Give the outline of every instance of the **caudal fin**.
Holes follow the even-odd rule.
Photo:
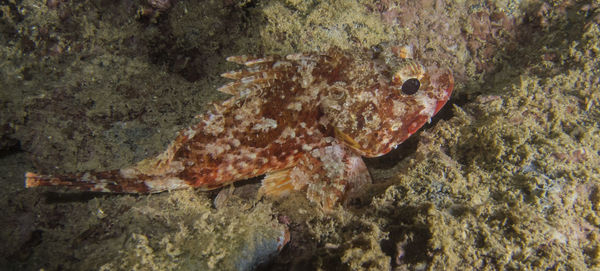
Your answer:
[[[25,185],[27,188],[43,186],[59,186],[82,191],[107,192],[120,193],[154,193],[164,191],[191,187],[187,183],[177,177],[167,176],[159,176],[133,175],[123,170],[113,170],[101,172],[90,172],[73,174],[57,175],[41,175],[30,172],[25,173]]]
[[[187,137],[185,133],[181,133],[179,137],[168,147],[166,151],[157,156],[146,159],[130,167],[122,169],[103,171],[93,171],[80,173],[57,175],[42,175],[30,172],[25,173],[25,184],[26,188],[44,186],[60,186],[85,191],[123,193],[154,193],[171,190],[193,187],[193,185],[178,177],[183,168],[180,162],[172,162],[176,150],[183,144]]]

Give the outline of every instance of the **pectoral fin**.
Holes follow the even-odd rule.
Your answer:
[[[337,128],[335,126],[334,129],[334,133],[336,138],[347,145],[349,147],[356,150],[360,150],[360,146],[358,142],[357,142],[351,137]]]
[[[268,174],[263,181],[260,193],[269,196],[278,196],[287,194],[293,190],[300,191],[305,191],[309,200],[319,205],[326,211],[332,211],[336,205],[344,202],[358,194],[363,186],[371,182],[370,175],[361,157],[357,155],[344,145],[338,143],[314,150],[307,154],[293,167]]]
[[[260,195],[275,196],[283,196],[288,194],[292,191],[295,190],[290,177],[291,168],[288,168],[270,173],[266,175],[262,181],[262,185],[259,192]]]

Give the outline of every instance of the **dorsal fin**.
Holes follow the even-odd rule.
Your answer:
[[[238,98],[251,94],[258,93],[262,93],[262,90],[271,86],[273,81],[284,79],[289,80],[301,76],[300,74],[296,75],[293,74],[314,66],[309,63],[322,62],[332,57],[329,53],[336,53],[336,50],[331,50],[327,53],[302,53],[290,54],[284,57],[278,56],[266,56],[262,57],[249,55],[228,56],[227,61],[246,66],[239,70],[224,73],[220,76],[235,80],[218,88],[218,91],[236,96]]]
[[[231,56],[226,59],[228,61],[247,66],[252,66],[257,64],[274,62],[279,57],[272,56],[268,56],[260,57],[248,55],[240,55],[238,56]]]
[[[264,77],[264,78],[249,76],[251,77],[246,77],[241,79],[224,85],[218,88],[217,90],[223,93],[241,97],[245,96],[250,93],[252,93],[259,89],[263,88],[268,87],[270,81],[276,78],[274,77]]]
[[[235,80],[218,88],[218,91],[232,95],[242,97],[250,93],[253,93],[269,86],[271,81],[283,78],[282,72],[284,72],[287,67],[291,67],[292,63],[286,60],[282,60],[281,57],[273,56],[260,57],[244,55],[232,56],[227,58],[228,61],[247,66],[240,70],[227,72],[220,75],[223,77]]]

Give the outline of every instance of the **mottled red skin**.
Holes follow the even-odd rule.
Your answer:
[[[328,208],[345,198],[359,187],[370,182],[369,174],[360,156],[374,157],[385,154],[409,137],[442,108],[451,95],[453,84],[452,73],[432,67],[427,69],[404,55],[400,57],[393,49],[377,54],[365,50],[349,52],[333,48],[325,53],[312,53],[258,58],[246,56],[231,57],[227,59],[247,66],[244,70],[223,74],[235,81],[218,89],[233,96],[200,117],[201,121],[193,127],[183,130],[164,153],[125,169],[57,176],[26,174],[26,187],[50,185],[68,186],[82,190],[110,192],[153,192],[190,187],[213,189],[232,182],[266,174],[262,192],[273,195],[283,194],[291,190],[306,190],[310,199]],[[401,92],[402,83],[410,78],[418,78],[422,86],[417,93],[410,95]]]

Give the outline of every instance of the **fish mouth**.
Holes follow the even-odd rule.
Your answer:
[[[434,113],[434,115],[438,113],[444,106],[449,99],[452,93],[454,86],[454,79],[452,73],[447,70],[441,74],[436,80],[441,91],[443,93],[443,97],[442,98],[438,100]]]

